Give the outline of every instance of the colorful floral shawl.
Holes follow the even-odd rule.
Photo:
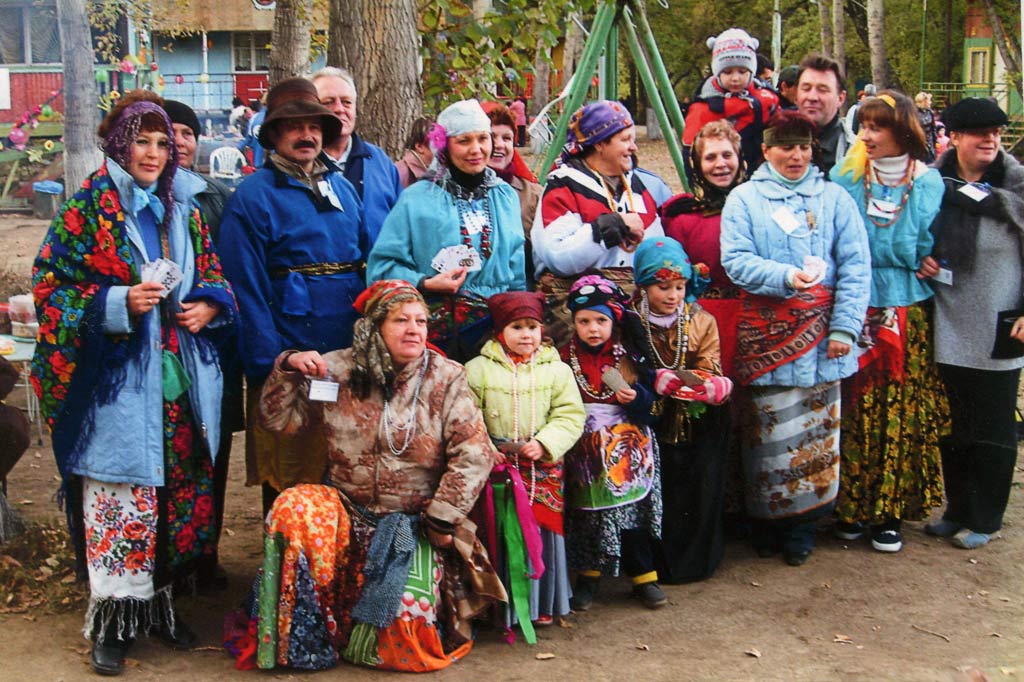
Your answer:
[[[112,403],[124,382],[128,361],[142,356],[148,346],[144,333],[115,336],[103,334],[106,297],[112,286],[137,284],[141,280],[129,243],[118,190],[105,165],[84,181],[81,189],[67,201],[51,225],[33,266],[33,291],[39,326],[31,379],[43,416],[53,432],[53,446],[60,472],[65,482],[92,436],[94,405]],[[235,311],[234,300],[214,252],[207,225],[203,222],[197,206],[193,205],[187,224],[195,255],[195,280],[189,300],[206,299],[220,305],[223,311]],[[210,341],[196,337],[204,359],[216,357]]]

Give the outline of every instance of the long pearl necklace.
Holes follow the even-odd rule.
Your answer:
[[[650,320],[650,310],[646,292],[642,293],[640,316],[652,354],[660,368],[677,369],[681,367],[680,363],[688,350],[688,334],[691,316],[690,304],[684,303],[683,308],[677,315],[676,323],[677,341],[675,353],[671,365],[667,363],[661,356],[654,342]],[[671,341],[668,345],[671,349]]]
[[[502,353],[512,368],[513,433],[513,442],[520,442],[519,418],[520,406],[518,387],[519,382],[518,375],[519,365],[511,359],[502,346]],[[529,396],[531,412],[529,434],[525,440],[532,438],[536,429],[537,414],[536,403],[536,369],[534,364],[537,353],[536,351],[530,356],[530,391]],[[536,495],[536,465],[532,459],[530,463],[531,471],[531,483],[529,501],[532,506]]]
[[[416,431],[416,410],[418,399],[430,361],[430,350],[425,352],[419,375],[410,405],[408,417],[404,426],[395,425],[392,419],[389,399],[384,399],[384,408],[382,416],[383,425],[389,449],[395,456],[401,456],[408,448]],[[401,448],[397,447],[392,436],[392,430],[399,432],[404,432],[404,438]]]
[[[604,388],[595,393],[592,389],[588,379],[584,373],[580,364],[576,349],[576,339],[574,338],[570,343],[569,353],[570,367],[572,368],[577,385],[584,394],[596,400],[605,400],[609,398],[614,394],[614,390],[609,387]],[[616,355],[616,360],[615,367],[618,368],[618,358]]]

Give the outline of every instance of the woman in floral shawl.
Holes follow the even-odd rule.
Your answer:
[[[63,482],[62,491],[82,573],[89,575],[90,597],[84,632],[94,642],[90,660],[96,673],[113,676],[121,672],[126,651],[140,631],[152,631],[173,648],[189,648],[196,637],[174,612],[173,582],[188,577],[213,541],[212,455],[217,449],[222,382],[216,347],[207,330],[233,323],[235,302],[211,247],[208,230],[192,197],[206,186],[198,176],[178,169],[172,126],[157,96],[137,90],[124,97],[99,126],[106,159],[56,216],[38,254],[33,272],[34,294],[40,326],[32,381],[53,436],[53,448]]]

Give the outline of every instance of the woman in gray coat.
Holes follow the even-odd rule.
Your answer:
[[[951,148],[936,162],[946,186],[941,210],[932,228],[936,240],[932,256],[924,259],[918,275],[935,280],[935,358],[949,395],[953,430],[941,447],[943,473],[948,503],[942,519],[925,527],[929,534],[950,538],[955,546],[970,550],[985,545],[1001,527],[1017,456],[1015,410],[1020,373],[1024,356],[1024,168],[1000,147],[1000,137],[1008,117],[988,99],[967,98],[948,108],[943,118],[950,132]]]

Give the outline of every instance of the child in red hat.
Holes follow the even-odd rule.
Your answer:
[[[547,625],[569,612],[570,590],[562,523],[563,497],[561,457],[575,444],[583,431],[584,409],[570,368],[560,361],[559,354],[543,337],[543,294],[532,292],[507,292],[489,297],[488,304],[497,336],[483,345],[480,355],[466,365],[470,385],[482,409],[489,434],[506,459],[495,468],[494,483],[485,497],[485,522],[490,550],[511,598],[503,619],[507,629],[518,621],[528,642],[536,642],[532,625]]]

